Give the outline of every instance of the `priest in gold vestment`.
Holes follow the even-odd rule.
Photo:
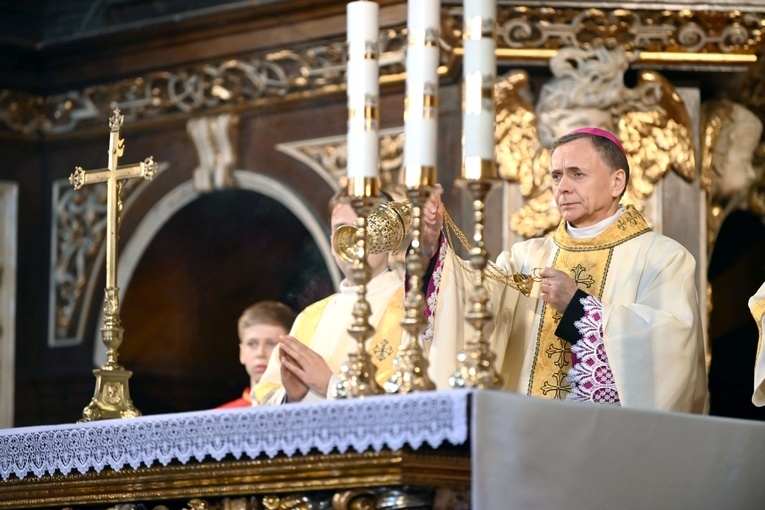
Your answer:
[[[348,360],[348,354],[357,350],[357,342],[346,331],[352,319],[352,310],[358,299],[357,288],[354,283],[351,265],[340,259],[335,251],[333,238],[333,254],[344,276],[339,292],[309,306],[299,314],[290,332],[273,351],[266,370],[257,386],[253,390],[253,405],[270,405],[301,401],[315,401],[331,397],[330,389],[334,387],[342,364]],[[393,374],[393,362],[404,333],[400,323],[404,316],[403,303],[404,291],[403,280],[399,274],[388,267],[388,253],[367,255],[372,275],[366,289],[366,297],[371,309],[370,323],[375,329],[374,336],[367,341],[367,350],[376,369],[376,381],[381,385]],[[337,195],[330,204],[332,232],[345,225],[352,225],[357,216],[350,205],[339,201]]]
[[[754,392],[752,398],[752,402],[759,407],[765,406],[765,355],[762,348],[763,340],[763,330],[765,326],[765,283],[763,283],[755,294],[749,300],[749,308],[758,326],[759,332],[759,339],[757,348],[755,369],[754,372]]]
[[[487,279],[494,317],[494,330],[487,330],[496,359],[495,364],[506,390],[547,398],[576,400],[632,407],[700,413],[705,410],[707,389],[704,351],[693,256],[676,241],[652,231],[637,210],[619,203],[629,178],[629,167],[620,142],[612,133],[598,128],[582,128],[560,138],[552,146],[551,178],[556,204],[563,218],[553,237],[522,241],[500,255],[495,265],[508,273],[532,274],[536,281],[528,296],[493,279]],[[440,388],[456,370],[455,358],[473,329],[463,319],[473,280],[467,267],[444,242],[437,229],[425,230],[426,253],[435,253],[440,238],[439,259],[431,281],[437,283],[427,299],[433,318],[433,341],[430,352],[430,376]]]

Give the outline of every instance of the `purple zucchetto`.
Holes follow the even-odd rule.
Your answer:
[[[607,139],[613,143],[626,155],[626,153],[621,143],[617,137],[612,133],[608,131],[601,128],[593,127],[582,127],[571,132],[570,134],[574,134],[579,133],[589,134],[601,137]]]

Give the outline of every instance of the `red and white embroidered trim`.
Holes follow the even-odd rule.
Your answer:
[[[567,378],[572,388],[571,393],[567,396],[567,400],[590,402],[612,405],[620,405],[620,399],[615,383],[614,376],[607,357],[603,340],[603,327],[602,304],[595,296],[590,295],[580,300],[584,308],[584,316],[574,323],[582,338],[571,348],[572,354],[572,367],[568,373]]]
[[[426,308],[424,311],[424,315],[428,323],[426,330],[420,336],[422,341],[433,341],[435,313],[440,285],[448,244],[445,240],[444,236],[441,236],[441,242],[437,257],[437,261],[426,291]]]

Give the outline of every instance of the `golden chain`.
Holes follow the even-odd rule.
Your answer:
[[[519,291],[528,297],[534,280],[534,276],[520,273],[509,273],[492,261],[488,261],[485,272],[485,276],[491,280]],[[465,248],[469,251],[473,248],[465,235],[461,230],[454,222],[446,210],[444,208],[444,218],[445,232],[448,245],[455,252],[451,236],[453,232]],[[473,273],[474,270],[458,256],[454,256],[457,262],[466,272]]]

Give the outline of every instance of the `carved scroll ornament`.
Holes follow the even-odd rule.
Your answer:
[[[15,132],[27,134],[56,134],[94,125],[118,105],[128,121],[150,119],[169,114],[197,114],[209,109],[246,108],[335,92],[345,84],[345,43],[337,39],[304,45],[296,45],[275,51],[205,62],[195,66],[163,70],[132,78],[47,96],[39,96],[13,90],[0,90],[0,126]],[[718,11],[704,10],[559,8],[499,5],[497,61],[524,59],[547,62],[559,49],[571,46],[586,48],[622,48],[640,62],[650,62],[664,67],[749,65],[757,61],[757,52],[762,50],[765,16],[760,12],[740,10]],[[403,81],[407,29],[402,25],[380,31],[380,72],[382,81]],[[446,0],[442,4],[442,60],[447,74],[462,53],[462,1]]]

